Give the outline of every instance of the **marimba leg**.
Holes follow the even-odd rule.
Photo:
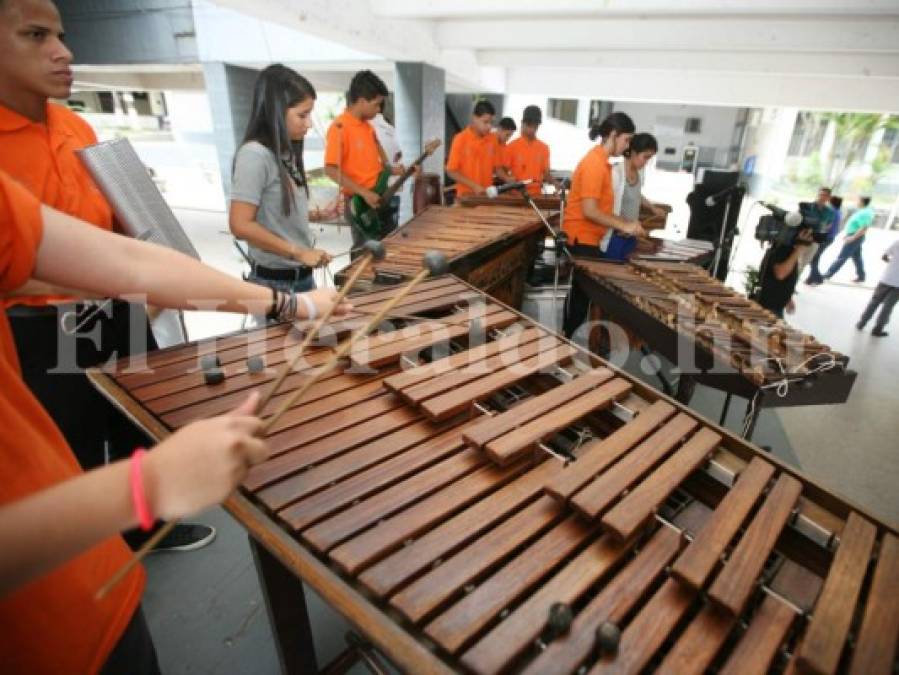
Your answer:
[[[282,672],[287,674],[315,675],[318,671],[311,628],[303,586],[301,580],[252,537],[248,537],[274,638],[277,649]]]

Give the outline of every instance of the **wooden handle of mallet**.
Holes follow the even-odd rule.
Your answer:
[[[329,320],[340,303],[344,300],[360,277],[373,261],[384,259],[384,247],[380,241],[370,240],[362,248],[367,251],[364,256],[338,293],[333,304],[327,310],[306,333],[296,355],[281,370],[273,383],[261,400],[257,409],[261,413],[302,357],[306,349],[318,335],[325,323]]]
[[[331,371],[361,338],[366,336],[373,328],[377,327],[387,314],[400,302],[420,283],[429,276],[434,276],[444,273],[447,267],[446,258],[441,252],[431,251],[424,255],[424,268],[398,293],[394,296],[377,311],[367,323],[355,332],[335,350],[327,362],[315,370],[303,384],[282,402],[280,406],[264,424],[262,430],[262,436],[266,435],[284,413],[292,406],[325,374]]]

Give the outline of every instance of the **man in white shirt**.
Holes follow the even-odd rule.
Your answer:
[[[381,110],[370,122],[375,131],[376,136],[379,143],[382,147],[391,163],[395,164],[400,162],[402,154],[397,138],[397,134],[395,129],[386,119],[383,114],[384,103],[382,101]],[[395,176],[392,180],[396,180]]]
[[[377,140],[383,149],[389,161],[395,165],[401,162],[402,152],[397,137],[396,129],[387,120],[383,115],[386,99],[381,102],[380,112],[373,118],[369,122],[374,129]],[[395,215],[394,220],[385,235],[397,228],[400,206],[400,197],[398,193],[391,200],[391,206]],[[395,175],[389,179],[388,184],[392,185],[399,177]]]
[[[862,330],[866,324],[872,317],[879,305],[881,308],[871,334],[876,337],[884,337],[889,334],[884,330],[889,321],[891,313],[894,306],[899,299],[899,239],[888,248],[882,258],[888,265],[865,310],[856,326],[857,330]]]

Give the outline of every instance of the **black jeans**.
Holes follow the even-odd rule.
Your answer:
[[[141,606],[138,606],[131,620],[101,670],[100,675],[161,675],[154,643]]]
[[[42,307],[14,306],[7,311],[19,358],[24,381],[57,425],[85,471],[102,466],[108,461],[127,458],[136,447],[150,445],[150,439],[95,389],[85,374],[87,368],[103,365],[111,360],[157,349],[143,306],[113,300],[98,311],[89,306],[70,304]],[[134,530],[124,535],[128,545],[135,549],[152,534]]]
[[[563,334],[570,339],[579,326],[585,321],[588,315],[590,306],[590,300],[586,293],[576,284],[572,272],[572,280],[571,287],[565,302],[563,317]],[[577,244],[567,246],[568,251],[574,256],[600,259],[604,257],[598,246],[588,246]]]
[[[824,251],[833,243],[833,239],[819,244],[818,248],[810,262],[810,270],[805,283],[818,284],[823,282],[824,278],[819,268],[821,258]]]

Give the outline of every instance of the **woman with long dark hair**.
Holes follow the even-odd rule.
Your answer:
[[[255,85],[251,114],[243,142],[234,159],[230,200],[229,225],[235,237],[248,242],[252,268],[248,280],[282,291],[300,292],[314,289],[313,269],[328,263],[331,257],[323,250],[317,248],[308,224],[310,220],[320,220],[323,214],[317,211],[310,214],[308,204],[309,191],[303,161],[303,139],[312,125],[311,115],[317,95],[310,82],[294,71],[278,63],[266,68],[260,73]]]
[[[627,220],[614,214],[614,197],[610,158],[622,155],[628,147],[635,130],[635,125],[629,116],[621,112],[614,112],[599,124],[591,127],[590,140],[601,139],[578,164],[572,177],[567,206],[564,213],[564,230],[567,236],[569,249],[573,254],[601,258],[620,258],[617,252],[612,250],[602,251],[600,245],[608,232],[623,238],[632,238],[646,234],[637,220]],[[576,285],[572,285],[565,307],[564,332],[570,337],[586,317],[589,306],[589,299]]]
[[[658,144],[654,136],[648,133],[637,133],[632,137],[629,147],[624,153],[624,160],[612,166],[613,191],[615,199],[614,213],[627,221],[638,221],[641,210],[648,210],[659,216],[664,216],[665,212],[657,208],[642,194],[643,176],[644,168],[656,154],[658,150]]]

